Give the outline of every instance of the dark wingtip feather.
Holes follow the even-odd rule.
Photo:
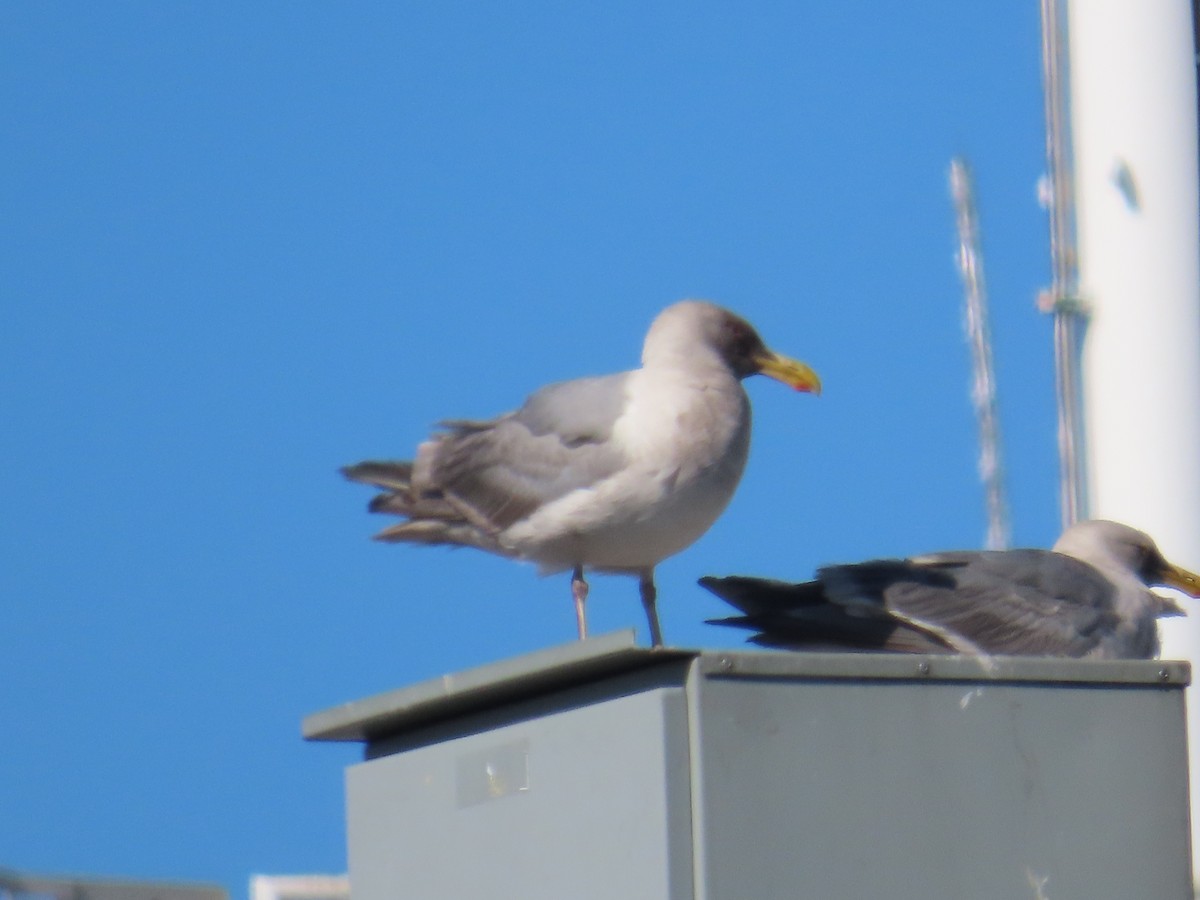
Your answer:
[[[706,576],[698,580],[699,584],[746,615],[755,616],[771,613],[781,613],[796,608],[824,602],[820,586],[817,582],[798,583],[748,576],[730,576],[720,577]]]
[[[392,492],[375,495],[368,503],[367,510],[371,513],[388,513],[398,515],[410,515],[412,511],[412,504],[405,495]]]
[[[409,488],[412,474],[412,463],[408,461],[366,461],[340,468],[339,472],[348,480],[381,488],[387,490],[404,491]]]

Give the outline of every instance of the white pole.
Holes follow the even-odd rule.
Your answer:
[[[1068,0],[1069,77],[1080,297],[1090,311],[1081,360],[1087,476],[1087,515],[1123,521],[1151,533],[1168,559],[1192,569],[1200,569],[1200,185],[1198,181],[1196,72],[1191,6],[1188,0]],[[1200,605],[1185,600],[1192,615],[1164,626],[1164,657],[1191,659],[1194,680],[1200,676]],[[1193,837],[1200,835],[1200,686],[1188,689]],[[1193,839],[1193,873],[1200,873],[1196,851]]]

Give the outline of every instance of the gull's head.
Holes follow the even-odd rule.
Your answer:
[[[715,357],[740,380],[755,374],[763,374],[803,392],[820,393],[822,385],[816,373],[806,364],[774,352],[767,347],[752,325],[736,314],[706,301],[687,300],[671,305],[656,317],[646,337],[642,357],[644,366],[693,359],[706,352]]]
[[[1120,523],[1104,520],[1086,520],[1074,524],[1065,530],[1054,546],[1054,550],[1091,564],[1104,571],[1117,569],[1133,575],[1148,586],[1167,586],[1175,588],[1192,597],[1200,597],[1200,576],[1167,561],[1153,540],[1144,532]]]

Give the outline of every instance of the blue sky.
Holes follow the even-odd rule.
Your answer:
[[[1035,198],[1044,163],[1036,3],[702,3],[10,3],[0,6],[0,490],[0,634],[0,864],[20,869],[218,881],[240,897],[250,873],[344,871],[341,770],[359,750],[300,741],[303,716],[345,701],[572,639],[568,579],[476,553],[375,545],[365,489],[342,482],[335,468],[368,457],[406,457],[437,419],[496,415],[545,382],[632,367],[652,316],[684,296],[712,298],[749,317],[772,347],[811,363],[826,383],[819,400],[760,378],[748,382],[756,417],[750,464],[735,502],[705,538],[659,568],[660,608],[668,643],[737,647],[741,635],[702,624],[723,608],[694,583],[701,574],[751,573],[801,579],[822,563],[982,544],[985,526],[946,170],[963,153],[975,169],[983,229],[1015,543],[1047,546],[1058,530],[1050,322],[1033,305],[1048,276],[1047,221]],[[644,625],[632,580],[595,577],[589,607],[595,632]]]

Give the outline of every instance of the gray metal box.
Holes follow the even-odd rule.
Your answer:
[[[573,644],[363,700],[310,716],[303,727],[308,739],[364,741],[367,759],[347,771],[348,839],[353,900],[464,898],[644,898],[913,900],[1158,900],[1191,898],[1184,692],[1190,674],[1185,663],[652,650],[635,647],[631,631]]]

